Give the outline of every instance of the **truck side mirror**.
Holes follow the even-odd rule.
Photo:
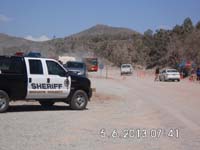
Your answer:
[[[68,77],[69,76],[69,72],[67,71],[66,70],[65,76]]]

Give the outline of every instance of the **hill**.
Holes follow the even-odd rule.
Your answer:
[[[54,50],[56,49],[49,44],[45,42],[35,42],[27,40],[23,38],[15,37],[0,33],[0,55],[12,55],[16,52],[20,51],[22,52],[37,51],[41,52],[44,56],[49,56],[53,55],[53,56],[55,55]]]
[[[4,34],[0,34],[0,54],[12,54],[17,51],[21,51],[26,52],[34,50],[39,51],[45,56],[51,57],[55,57],[61,55],[75,55],[81,57],[85,57],[89,55],[101,57],[106,59],[118,66],[123,63],[130,63],[140,65],[147,68],[152,68],[156,66],[166,67],[164,66],[176,67],[182,61],[193,61],[197,66],[200,65],[200,22],[194,26],[190,18],[186,18],[182,25],[176,25],[172,30],[159,29],[154,32],[149,29],[142,34],[130,29],[117,27],[112,27],[105,25],[97,25],[83,31],[64,38],[59,38],[44,42],[36,42],[30,41],[20,38],[9,36]]]
[[[70,36],[63,39],[56,39],[48,42],[55,46],[59,54],[64,53],[76,52],[89,53],[105,58],[117,65],[119,65],[122,63],[131,63],[132,61],[131,55],[137,54],[133,57],[133,61],[137,59],[138,57],[138,62],[144,63],[144,58],[141,57],[141,60],[139,57],[140,54],[145,55],[145,53],[142,49],[138,54],[137,50],[137,46],[138,47],[141,45],[142,41],[142,35],[130,29],[124,28],[105,26],[107,25],[96,25],[86,30],[76,34]],[[130,51],[130,56],[129,54]]]
[[[127,35],[136,34],[140,34],[138,33],[137,32],[127,28],[117,27],[113,27],[106,25],[100,24],[98,24],[90,28],[78,33],[71,36],[71,37],[75,37],[79,38],[84,37],[102,36],[104,35],[113,36],[119,35],[123,34],[129,36]]]

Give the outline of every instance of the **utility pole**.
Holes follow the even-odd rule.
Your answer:
[[[108,65],[106,63],[106,80],[108,77]]]

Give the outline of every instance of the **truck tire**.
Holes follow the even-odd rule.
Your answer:
[[[85,92],[82,90],[78,90],[76,91],[75,91],[70,102],[70,108],[74,110],[82,110],[86,108],[88,101],[88,97],[86,93],[87,92]]]
[[[44,107],[49,107],[54,105],[54,102],[52,101],[39,101],[40,105]]]
[[[3,91],[0,90],[0,113],[4,112],[8,109],[9,105],[9,97],[7,93]]]

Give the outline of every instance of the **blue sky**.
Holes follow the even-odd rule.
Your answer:
[[[45,35],[51,38],[55,35],[58,37],[64,37],[81,31],[97,24],[104,24],[119,27],[127,27],[142,33],[149,28],[154,30],[158,28],[171,28],[177,24],[181,24],[186,17],[190,17],[195,25],[200,19],[200,0],[128,0],[0,0],[0,33],[5,33],[11,35],[23,37],[29,36],[38,37]]]

